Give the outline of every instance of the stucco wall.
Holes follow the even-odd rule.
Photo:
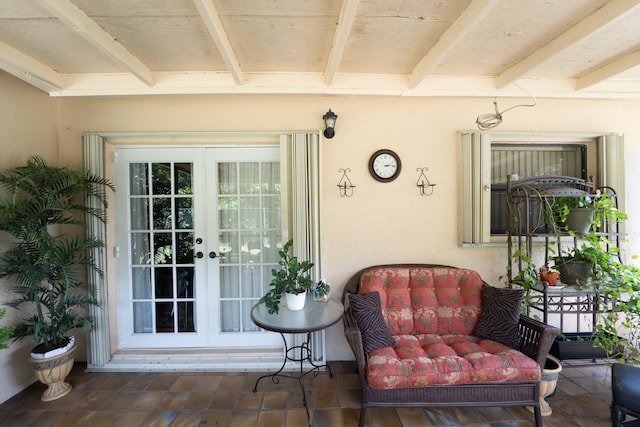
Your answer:
[[[7,90],[14,100],[0,99],[0,115],[18,115],[10,121],[0,117],[3,152],[8,156],[0,158],[2,170],[23,160],[27,154],[47,149],[46,155],[55,159],[58,139],[60,164],[80,166],[82,161],[81,136],[84,131],[122,132],[131,131],[252,131],[320,129],[323,115],[330,107],[338,116],[335,139],[324,141],[322,148],[322,238],[323,275],[333,286],[333,296],[340,297],[343,284],[358,269],[372,264],[400,262],[433,262],[475,268],[489,281],[497,284],[506,263],[506,248],[460,248],[457,244],[457,217],[458,167],[456,130],[473,130],[476,115],[493,111],[492,99],[331,96],[250,96],[244,95],[212,96],[175,96],[52,100],[15,79],[0,74],[0,92]],[[640,175],[636,172],[640,159],[640,101],[541,100],[536,107],[515,109],[505,115],[500,131],[555,132],[615,132],[624,134],[627,190],[628,233],[636,241],[640,226],[640,202],[632,190],[639,187]],[[368,175],[367,164],[370,155],[379,148],[391,148],[399,154],[403,163],[402,173],[396,181],[386,184],[377,183]],[[327,352],[329,360],[353,359],[339,324],[327,330]],[[417,167],[429,167],[428,178],[437,185],[432,197],[420,197],[415,184],[418,177]],[[338,192],[339,168],[350,168],[355,191],[352,198],[340,198]],[[15,366],[24,364],[13,348],[0,353],[0,361],[7,358]],[[630,252],[640,254],[640,244],[632,242]],[[56,136],[55,131],[55,106],[60,108]],[[0,402],[9,389],[0,383]],[[500,105],[509,106],[519,100],[501,100]],[[12,369],[2,368],[2,376]]]
[[[322,116],[330,107],[338,116],[335,138],[324,141],[322,148],[322,192],[323,275],[333,286],[333,296],[340,296],[344,281],[360,268],[378,263],[411,262],[433,262],[457,265],[476,269],[489,281],[497,284],[506,264],[506,250],[502,248],[460,248],[457,244],[457,217],[458,167],[456,130],[473,130],[476,115],[493,111],[492,99],[465,99],[335,96],[189,96],[111,99],[67,99],[62,102],[60,129],[62,157],[70,162],[80,162],[81,131],[252,131],[317,129],[322,127]],[[627,189],[638,188],[640,177],[634,170],[640,161],[640,101],[543,100],[534,108],[518,108],[507,113],[498,131],[557,132],[613,132],[624,133]],[[367,163],[371,154],[379,148],[391,148],[400,155],[403,165],[401,176],[392,183],[384,184],[374,181],[368,174]],[[352,359],[343,336],[342,327],[339,323],[327,332],[327,353],[330,360]],[[337,186],[340,168],[350,168],[355,191],[352,198],[340,198]],[[428,177],[436,186],[432,197],[419,197],[416,185],[419,167],[429,167]],[[627,211],[632,215],[627,227],[632,237],[638,235],[640,206],[637,198],[627,196]],[[506,107],[521,100],[501,100],[500,105]],[[640,245],[635,245],[631,252],[640,254]]]
[[[30,155],[37,154],[44,158],[51,164],[57,164],[58,148],[57,108],[59,101],[51,98],[41,91],[1,71],[0,72],[0,172],[23,164]],[[0,402],[4,401],[36,380],[28,360],[28,354],[34,343],[26,339],[21,342],[11,344],[9,349],[0,351]],[[24,314],[9,308],[3,320],[3,325],[12,324]],[[0,304],[2,305],[12,299],[4,282],[0,280]],[[9,235],[0,231],[0,251],[5,251],[9,244]]]

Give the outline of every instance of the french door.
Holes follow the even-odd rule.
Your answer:
[[[117,311],[119,348],[255,347],[280,345],[280,336],[260,330],[250,319],[250,309],[268,289],[272,268],[277,267],[279,249],[282,245],[282,228],[279,147],[208,148],[200,147],[175,148],[121,148],[116,150],[116,167]]]

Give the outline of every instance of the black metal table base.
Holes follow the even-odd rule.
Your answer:
[[[280,382],[279,378],[286,378],[298,380],[302,394],[303,404],[305,408],[309,427],[311,427],[311,420],[304,384],[304,380],[307,375],[313,374],[314,378],[320,372],[320,368],[327,368],[330,378],[334,377],[328,364],[316,365],[313,361],[310,342],[311,342],[311,333],[307,333],[305,342],[297,346],[289,347],[284,334],[280,333],[284,343],[285,349],[283,364],[275,373],[264,375],[257,379],[254,387],[253,392],[257,392],[257,388],[259,383],[262,379],[271,377],[272,382],[276,384]],[[299,362],[299,374],[294,371],[291,373],[283,373],[285,367],[288,361]],[[304,362],[308,362],[312,367],[305,371]],[[298,350],[300,355],[295,355]]]

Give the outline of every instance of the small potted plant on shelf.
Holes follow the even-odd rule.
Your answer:
[[[289,254],[289,251],[293,244],[293,240],[289,240],[279,252],[280,259],[279,264],[281,269],[272,269],[272,279],[269,291],[261,298],[260,302],[264,303],[270,314],[278,314],[281,298],[284,293],[287,303],[287,307],[291,310],[299,310],[304,307],[307,292],[313,288],[314,284],[310,276],[310,271],[314,264],[308,261],[299,261],[297,257]]]
[[[64,381],[72,367],[76,348],[71,333],[74,329],[88,331],[93,326],[85,308],[96,302],[91,284],[84,280],[86,268],[101,273],[90,254],[92,250],[104,247],[104,242],[98,237],[86,234],[85,218],[92,217],[105,222],[103,209],[107,206],[106,187],[113,188],[109,181],[81,170],[49,166],[41,157],[33,156],[23,165],[0,175],[0,184],[6,191],[6,196],[0,200],[0,228],[12,236],[11,248],[0,255],[0,278],[4,279],[15,298],[7,305],[26,311],[27,317],[15,326],[11,336],[16,340],[31,336],[37,345],[31,350],[30,360],[37,378],[48,387],[42,397],[44,401],[56,400],[70,392],[71,386]],[[92,201],[92,206],[84,205],[83,196]]]
[[[599,231],[605,223],[614,224],[627,219],[627,215],[619,210],[614,199],[606,194],[598,190],[595,194],[586,194],[579,197],[559,197],[553,200],[553,211],[557,225],[571,234],[578,235],[585,235],[592,231]]]
[[[560,272],[552,268],[547,265],[543,266],[545,267],[541,267],[539,272],[541,281],[546,282],[550,286],[557,286],[557,281],[560,275]]]

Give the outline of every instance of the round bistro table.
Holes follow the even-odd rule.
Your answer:
[[[298,381],[302,392],[303,402],[307,415],[308,425],[311,426],[311,420],[304,385],[304,379],[308,374],[318,375],[320,368],[326,367],[331,379],[333,376],[330,368],[327,364],[317,365],[313,362],[311,344],[311,334],[325,329],[335,324],[341,319],[344,312],[344,306],[338,301],[330,299],[325,302],[317,302],[311,296],[307,296],[307,300],[303,309],[296,311],[289,310],[284,302],[280,304],[279,313],[269,314],[266,306],[262,303],[255,304],[251,310],[251,318],[256,325],[266,330],[279,333],[284,341],[284,359],[281,367],[275,373],[262,376],[256,380],[253,392],[257,392],[258,383],[263,379],[270,377],[275,384],[279,383],[279,378],[290,378]],[[303,334],[305,338],[302,344],[290,347],[284,334]],[[288,361],[299,363],[299,371],[285,372],[284,369]],[[305,361],[312,367],[305,371]]]

